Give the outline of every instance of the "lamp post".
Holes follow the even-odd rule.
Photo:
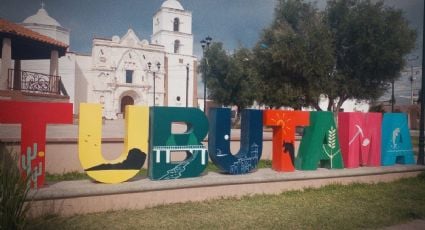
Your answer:
[[[156,75],[155,77],[156,73],[157,72],[153,71],[153,106],[156,106]],[[161,64],[158,61],[157,66],[158,71],[157,69],[158,73],[159,72]],[[149,72],[151,70],[151,66],[152,64],[153,63],[149,62],[148,63]]]
[[[412,106],[414,104],[413,97],[413,83],[415,79],[416,81],[416,79],[413,74],[413,67],[412,63],[410,63],[411,73],[410,77],[409,78],[411,88],[410,97]],[[408,58],[407,61],[410,62],[417,60],[418,60],[419,56],[417,56],[413,58]]]
[[[424,131],[425,107],[424,101],[425,97],[425,77],[424,73],[425,63],[425,51],[423,46],[422,48],[422,71],[421,92],[420,99],[421,103],[420,123],[419,144],[419,151],[418,155],[417,164],[423,165],[425,164],[424,159],[424,144],[425,138]],[[425,44],[425,35],[424,37],[425,30],[424,32],[425,26],[425,17],[423,17],[423,31],[422,29],[423,35],[423,44]],[[425,4],[424,7],[423,11],[425,14]]]
[[[212,40],[213,39],[209,36],[208,36],[200,42],[202,47],[203,52],[203,56],[205,60],[206,65],[203,72],[204,80],[204,109],[203,109],[205,114],[206,113],[206,109],[207,87],[207,74],[208,62],[207,58],[205,56],[206,51],[208,50]]]
[[[187,63],[186,68],[186,109],[188,106],[188,92],[189,88],[188,90],[189,86],[189,63]]]
[[[410,91],[410,97],[411,105],[415,104],[414,103],[413,96],[413,83],[415,79],[416,81],[416,78],[412,76],[414,75],[412,74],[409,78],[411,89],[410,88],[411,93]],[[413,72],[413,70],[411,71]]]
[[[393,114],[394,110],[395,99],[394,88],[394,78],[392,81],[392,88],[391,103],[391,111]]]

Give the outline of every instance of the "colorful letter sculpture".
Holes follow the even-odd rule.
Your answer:
[[[149,178],[153,180],[161,180],[182,178],[195,177],[199,176],[205,169],[208,163],[208,156],[207,149],[203,146],[201,142],[206,136],[208,132],[208,120],[201,110],[194,108],[160,107],[151,107],[150,116],[150,141],[149,174]],[[172,134],[172,123],[182,122],[186,124],[188,128],[185,133]],[[186,159],[179,162],[171,162],[171,153],[186,151]]]
[[[209,113],[210,125],[210,130],[208,140],[208,144],[209,154],[212,162],[224,172],[231,174],[240,174],[247,173],[256,168],[262,153],[263,121],[262,110],[257,110],[247,109],[242,111],[241,137],[240,150],[236,155],[232,155],[230,148],[230,133],[231,113],[230,109],[224,108],[212,108]]]
[[[310,126],[305,129],[305,134],[301,142],[298,154],[295,163],[297,169],[304,170],[316,170],[319,164],[322,167],[341,169],[343,166],[341,151],[334,119],[332,112],[310,112]]]
[[[295,130],[297,126],[309,126],[309,112],[295,111],[269,110],[264,110],[264,125],[271,126],[273,127],[273,147],[272,164],[272,168],[277,171],[290,172],[295,170],[294,166],[295,150]]]
[[[396,164],[394,163],[405,164],[414,164],[413,150],[409,131],[407,121],[407,115],[402,113],[385,113],[382,124],[382,151],[381,166],[388,166]]]
[[[101,152],[102,118],[102,109],[101,105],[93,104],[80,104],[79,131],[79,157],[81,165],[90,177],[97,181],[105,183],[118,183],[126,181],[130,179],[136,175],[142,167],[146,159],[146,154],[148,150],[149,111],[149,107],[135,106],[126,106],[126,135],[124,141],[124,150],[117,159],[110,161],[104,159]]]
[[[45,153],[46,131],[46,124],[67,124],[72,123],[72,104],[68,103],[52,103],[30,102],[6,101],[0,101],[0,123],[15,124],[21,124],[21,151],[19,165],[22,170],[22,174],[26,176],[31,174],[31,187],[35,188],[39,188],[43,186],[45,178]]]
[[[382,113],[361,113],[357,112],[353,113],[338,113],[338,127],[339,139],[345,167],[348,168],[355,168],[361,166],[373,166],[377,167],[381,165],[381,135]]]

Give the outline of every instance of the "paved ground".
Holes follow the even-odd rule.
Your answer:
[[[138,209],[160,205],[193,201],[200,201],[224,197],[240,197],[255,194],[276,194],[290,190],[299,190],[307,187],[315,188],[330,184],[372,183],[393,181],[401,178],[414,176],[425,170],[425,166],[411,165],[397,165],[385,167],[364,167],[352,169],[331,170],[327,169],[319,169],[315,171],[297,171],[289,173],[279,173],[269,168],[261,169],[249,174],[237,175],[231,175],[209,172],[201,177],[161,181],[154,181],[141,176],[119,184],[108,184],[94,183],[90,180],[70,181],[63,181],[50,184],[36,191],[31,191],[29,197],[33,202],[33,215],[53,213],[65,216],[69,215],[103,211],[107,210]]]
[[[319,168],[314,171],[296,171],[289,173],[283,173],[275,171],[270,168],[263,168],[251,173],[238,175],[233,175],[210,172],[200,177],[180,179],[176,180],[151,180],[145,177],[138,177],[126,182],[115,184],[104,184],[94,183],[88,180],[74,181],[66,181],[56,182],[40,189],[37,191],[31,191],[30,196],[36,200],[52,198],[62,198],[99,195],[118,194],[140,192],[166,190],[199,187],[205,187],[225,185],[246,184],[258,183],[308,181],[312,184],[317,183],[320,185],[322,179],[333,179],[353,177],[354,178],[366,177],[364,182],[369,182],[368,179],[374,182],[373,175],[387,175],[390,180],[398,179],[398,177],[392,177],[392,175],[425,171],[425,166],[419,165],[394,165],[396,166],[376,167],[363,167],[348,169],[331,169]]]
[[[72,124],[68,125],[47,125],[46,135],[47,139],[67,139],[78,138],[78,124]],[[104,120],[102,128],[102,138],[123,138],[125,135],[125,121],[121,119],[116,120]],[[0,140],[8,140],[13,139],[15,140],[20,138],[20,132],[21,126],[16,124],[0,124]],[[186,125],[180,124],[174,124],[173,127],[173,132],[184,132],[186,129]],[[240,129],[232,129],[231,135],[232,139],[238,139],[240,136]],[[263,137],[266,139],[272,139],[272,132],[264,132]]]
[[[414,220],[404,224],[396,225],[384,228],[382,229],[385,230],[421,230],[425,229],[425,220]]]
[[[64,124],[65,125],[47,125],[46,135],[47,139],[51,139],[60,138],[58,139],[67,138],[78,138],[78,124],[68,124],[70,125]],[[102,128],[102,136],[105,138],[123,138],[125,131],[125,125],[124,120],[108,120],[104,122]],[[7,138],[16,138],[14,139],[20,138],[21,129],[21,125],[11,124],[0,124],[0,139]]]

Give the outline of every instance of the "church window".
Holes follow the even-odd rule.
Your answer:
[[[132,82],[133,78],[133,72],[135,71],[131,70],[126,70],[126,83],[132,83],[133,81]]]
[[[173,31],[178,32],[179,32],[179,28],[180,22],[179,18],[174,18],[173,27]]]
[[[180,45],[180,41],[179,40],[175,40],[174,45],[174,53],[179,53],[180,51],[179,52]]]
[[[99,99],[100,104],[104,104],[105,102],[105,98],[102,94]]]

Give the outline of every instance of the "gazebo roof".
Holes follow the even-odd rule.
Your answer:
[[[39,59],[50,59],[51,51],[54,50],[58,50],[59,56],[64,56],[68,47],[68,45],[49,37],[36,32],[14,23],[8,21],[4,19],[0,18],[0,39],[2,42],[3,38],[10,38],[12,42],[12,59],[26,60]],[[0,45],[0,53],[2,48],[2,45]]]

